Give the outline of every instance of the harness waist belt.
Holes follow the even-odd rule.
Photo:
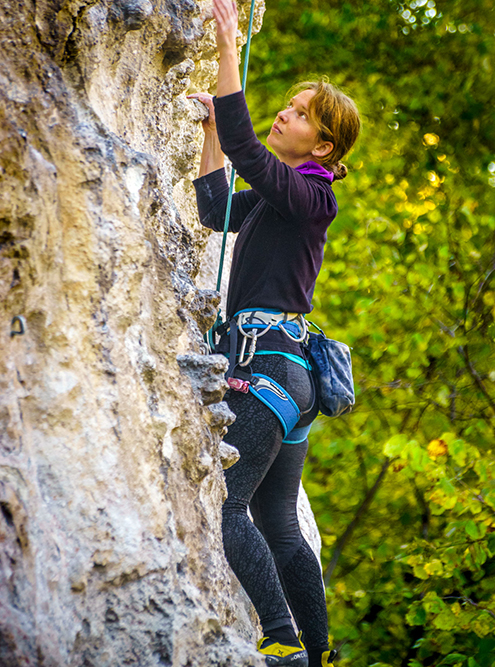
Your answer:
[[[237,364],[243,367],[249,365],[254,356],[258,339],[270,330],[281,330],[294,342],[306,342],[308,337],[307,324],[302,314],[292,313],[285,313],[263,309],[239,311],[229,322],[223,333],[227,332],[230,336],[230,355],[237,353],[237,332],[241,333],[243,337],[239,358]],[[231,360],[231,365],[228,372],[227,377],[231,377],[235,363]],[[251,339],[247,359],[244,359],[248,339]]]

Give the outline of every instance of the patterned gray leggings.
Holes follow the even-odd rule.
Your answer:
[[[225,439],[239,450],[242,458],[225,473],[229,496],[223,507],[223,535],[225,554],[234,572],[256,608],[265,633],[291,622],[288,604],[300,629],[307,649],[325,646],[328,640],[327,615],[321,573],[318,561],[301,534],[297,517],[297,498],[304,460],[307,450],[307,440],[297,445],[282,444],[283,435],[279,419],[254,396],[228,390],[225,399],[237,418]],[[312,401],[312,388],[308,373],[303,367],[280,355],[255,356],[252,366],[253,371],[265,374],[286,388],[302,410],[308,409]],[[300,419],[299,427],[308,424],[315,416],[316,408]],[[254,526],[246,513],[249,506],[254,520]]]

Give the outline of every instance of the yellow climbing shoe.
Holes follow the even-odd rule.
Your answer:
[[[331,651],[327,651],[322,654],[321,663],[322,667],[334,667],[334,665],[332,661],[335,657],[337,653],[335,650],[329,650]]]
[[[267,665],[280,667],[288,665],[292,667],[308,667],[308,653],[299,638],[299,646],[289,646],[281,644],[267,637],[263,637],[258,643],[257,647],[259,652],[263,654]]]

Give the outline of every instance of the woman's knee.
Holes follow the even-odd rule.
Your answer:
[[[222,516],[224,517],[228,515],[246,515],[248,510],[248,501],[238,497],[229,494],[222,507]]]
[[[303,540],[297,516],[297,512],[274,513],[270,511],[270,508],[262,509],[253,502],[250,507],[253,519],[255,525],[264,537],[276,559],[280,557],[283,559],[287,553],[293,553],[299,548]]]

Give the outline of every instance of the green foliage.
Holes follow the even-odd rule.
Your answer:
[[[280,0],[269,2],[262,31],[254,40],[248,95],[256,129],[262,134],[268,130],[287,90],[294,81],[325,73],[355,99],[362,112],[363,130],[357,147],[348,160],[349,177],[334,186],[341,212],[329,231],[326,255],[314,300],[314,319],[328,334],[352,346],[357,399],[355,412],[338,420],[318,420],[312,431],[304,481],[321,530],[331,636],[340,650],[340,665],[409,667],[451,665],[486,667],[495,666],[495,284],[495,142],[493,65],[495,53],[495,10],[489,0],[414,0],[400,4],[386,0],[339,3],[333,0]]]

